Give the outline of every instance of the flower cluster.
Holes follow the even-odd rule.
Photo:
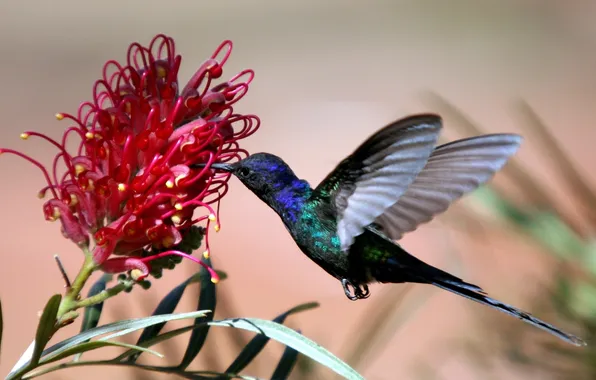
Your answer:
[[[57,114],[57,119],[72,121],[59,141],[33,131],[23,132],[21,138],[39,137],[56,146],[57,152],[50,169],[23,153],[10,149],[1,149],[0,153],[11,153],[26,159],[41,169],[48,185],[40,191],[40,197],[51,195],[42,208],[47,220],[60,220],[63,234],[92,256],[95,264],[106,272],[117,273],[135,269],[137,280],[149,275],[149,261],[171,255],[185,256],[202,264],[211,272],[213,281],[218,281],[215,272],[201,261],[181,251],[167,249],[177,245],[192,225],[202,222],[215,223],[215,230],[219,229],[217,208],[219,200],[226,193],[229,174],[213,172],[209,167],[213,162],[231,162],[241,158],[248,153],[239,147],[238,141],[252,134],[260,125],[258,116],[235,114],[232,106],[245,95],[254,75],[253,70],[244,70],[227,81],[213,86],[212,80],[219,78],[232,49],[231,41],[222,42],[210,59],[205,61],[183,89],[177,79],[182,56],[175,54],[174,39],[158,34],[146,48],[137,43],[130,45],[125,66],[111,60],[104,65],[102,78],[96,81],[93,90],[93,101],[82,103],[76,116],[64,113]],[[70,138],[79,139],[78,146],[74,151],[66,149]],[[195,164],[207,164],[202,167],[194,167]],[[147,251],[157,253],[146,256]]]

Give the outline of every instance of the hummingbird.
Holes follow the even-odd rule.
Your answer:
[[[368,283],[411,283],[430,284],[511,315],[548,332],[573,345],[582,346],[586,344],[582,339],[567,333],[519,309],[492,298],[481,288],[422,261],[409,253],[395,241],[446,210],[452,203],[489,180],[519,148],[523,138],[515,134],[490,134],[458,140],[437,147],[437,141],[442,128],[441,116],[433,114],[418,114],[398,120],[377,131],[346,158],[314,189],[304,180],[298,178],[290,167],[280,157],[267,153],[255,153],[235,163],[211,163],[210,168],[232,173],[259,198],[277,213],[293,239],[303,253],[333,277],[339,280],[348,299],[355,301],[369,297]]]

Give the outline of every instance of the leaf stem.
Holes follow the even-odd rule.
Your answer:
[[[81,300],[76,302],[76,308],[88,307],[105,301],[107,299],[116,295],[130,287],[134,284],[132,281],[123,281],[112,287],[104,290],[90,297]]]

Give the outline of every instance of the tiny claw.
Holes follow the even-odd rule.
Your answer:
[[[365,299],[369,297],[370,296],[370,292],[368,286],[369,285],[364,284],[363,286],[362,284],[362,289],[359,289],[360,293],[360,299]],[[363,292],[362,290],[363,288]]]
[[[344,277],[341,281],[346,297],[351,300],[354,301],[361,299],[365,299],[370,296],[370,292],[368,287],[365,283],[361,288],[360,285],[355,285]],[[353,290],[353,295],[350,289],[350,286]]]

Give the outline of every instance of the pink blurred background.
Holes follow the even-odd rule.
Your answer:
[[[526,99],[551,129],[583,175],[594,184],[596,77],[596,3],[584,1],[378,1],[305,1],[289,3],[263,0],[203,2],[126,1],[79,2],[68,0],[30,2],[0,1],[0,113],[4,115],[0,136],[0,145],[25,151],[46,162],[54,156],[54,148],[40,141],[20,141],[19,133],[32,129],[57,137],[65,125],[53,119],[56,112],[74,112],[79,103],[91,98],[91,87],[106,59],[123,59],[129,42],[148,43],[157,32],[173,36],[183,57],[181,78],[187,79],[223,39],[233,39],[235,48],[223,74],[226,78],[247,66],[257,73],[248,95],[238,105],[238,111],[260,115],[263,127],[243,145],[251,152],[267,151],[283,156],[299,176],[316,184],[364,138],[391,120],[417,111],[440,112],[424,91],[435,91],[464,111],[488,132],[517,132],[522,121],[515,111],[514,100]],[[404,286],[373,286],[370,300],[352,303],[344,297],[340,284],[309,261],[295,246],[276,215],[234,179],[222,206],[222,231],[211,238],[214,264],[230,276],[219,287],[220,300],[218,316],[271,318],[300,302],[319,301],[322,307],[292,317],[288,323],[343,358],[371,315],[385,302],[395,302]],[[36,194],[44,182],[36,168],[12,156],[1,156],[0,170],[3,175],[0,228],[4,236],[0,243],[1,266],[0,287],[5,326],[0,373],[6,374],[32,339],[40,310],[50,295],[62,291],[63,284],[52,258],[58,252],[72,275],[83,260],[76,247],[61,237],[58,224],[45,223]],[[480,339],[488,330],[517,321],[427,286],[414,286],[402,301],[409,317],[396,318],[383,334],[386,344],[364,359],[363,375],[368,379],[415,379],[421,363],[439,360],[442,378],[479,379],[470,358],[459,354],[448,344],[464,336]],[[480,236],[466,226],[437,220],[403,239],[402,244],[424,260],[457,273],[503,300],[523,307],[531,295],[538,293],[550,262],[522,237],[503,231]],[[166,292],[198,268],[188,263],[154,283],[149,292],[138,289],[106,303],[102,324],[120,317],[147,316]],[[563,205],[571,217],[578,214],[574,203],[552,175],[552,165],[528,135],[519,155],[523,163]],[[223,370],[235,354],[225,332],[212,330],[207,357],[199,356],[194,367]],[[46,378],[135,378],[161,377],[122,368],[103,367],[56,372]],[[274,342],[245,373],[265,377],[271,373],[282,347]],[[502,364],[493,371],[495,378],[530,378]],[[445,116],[445,136],[449,139],[463,137],[452,120]],[[184,351],[183,341],[160,351],[176,359]],[[191,290],[177,310],[190,311],[197,305]],[[329,370],[318,369],[312,378],[325,379],[334,377]],[[78,325],[64,330],[59,337],[78,332]]]

